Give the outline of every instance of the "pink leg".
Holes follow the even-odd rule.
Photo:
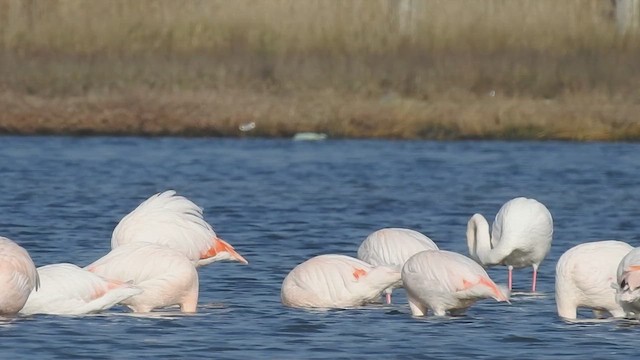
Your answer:
[[[190,313],[194,313],[197,312],[198,295],[197,293],[195,294],[190,294],[184,298],[180,306],[182,312]]]
[[[512,266],[508,266],[508,288],[510,292],[512,289],[512,276],[513,268]]]
[[[538,266],[537,265],[533,265],[533,273],[532,288],[532,292],[536,293],[536,288],[537,274],[537,270]]]
[[[387,304],[391,304],[391,293],[386,293],[386,302]]]

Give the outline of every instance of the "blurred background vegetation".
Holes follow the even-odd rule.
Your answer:
[[[637,0],[183,0],[0,0],[0,131],[12,133],[69,133],[290,136],[299,131],[320,131],[338,137],[436,138],[503,138],[627,140],[640,139],[640,48]],[[253,120],[257,125],[252,134],[240,134],[237,126]]]

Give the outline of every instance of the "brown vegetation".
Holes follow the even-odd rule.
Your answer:
[[[288,136],[301,131],[321,131],[333,137],[425,138],[432,139],[483,138],[603,140],[640,140],[640,44],[636,35],[616,33],[610,0],[417,0],[410,22],[398,16],[397,0],[188,0],[112,0],[107,2],[86,0],[0,0],[0,133],[35,133],[227,136]],[[238,125],[254,120],[258,126],[250,133],[240,133]]]

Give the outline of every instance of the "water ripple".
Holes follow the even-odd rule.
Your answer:
[[[560,255],[570,247],[588,240],[619,239],[640,246],[640,236],[634,226],[638,216],[640,160],[638,144],[501,142],[340,141],[332,140],[314,144],[282,140],[74,137],[1,137],[0,234],[15,239],[28,249],[37,265],[66,261],[86,265],[108,251],[111,233],[119,220],[152,193],[172,188],[199,204],[218,233],[250,261],[248,267],[225,262],[200,269],[200,305],[197,314],[183,315],[174,308],[147,314],[132,314],[120,307],[103,314],[84,316],[33,316],[0,318],[0,343],[3,358],[39,357],[57,359],[80,358],[250,358],[305,359],[390,357],[411,359],[488,358],[629,358],[636,355],[637,320],[581,320],[569,323],[556,317],[554,295],[554,267]],[[514,272],[515,290],[511,305],[482,300],[461,317],[411,317],[403,290],[394,291],[394,303],[346,310],[307,311],[284,308],[280,302],[280,283],[291,268],[313,255],[335,252],[354,256],[359,243],[372,231],[389,226],[414,228],[432,237],[441,248],[466,253],[465,228],[468,218],[477,211],[492,219],[502,203],[518,195],[535,197],[547,205],[554,216],[555,230],[551,252],[539,269],[539,293],[530,294],[531,268]],[[506,268],[490,268],[488,273],[499,283],[506,283]]]

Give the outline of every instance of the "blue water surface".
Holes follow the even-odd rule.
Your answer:
[[[109,251],[111,232],[120,219],[152,194],[172,188],[201,206],[218,235],[232,244],[251,264],[217,263],[200,269],[200,302],[197,314],[184,315],[172,310],[137,316],[120,307],[98,315],[78,316],[41,315],[0,319],[0,358],[107,359],[138,358],[292,359],[381,358],[425,359],[494,358],[628,358],[637,355],[638,322],[623,320],[566,322],[556,317],[554,295],[554,270],[558,257],[568,248],[588,240],[619,239],[638,247],[640,208],[640,145],[628,143],[360,141],[356,140],[330,140],[319,142],[297,142],[286,140],[82,137],[0,137],[0,234],[13,239],[27,249],[38,266],[62,261],[86,265]],[[546,204],[554,216],[555,230],[551,252],[540,268],[538,294],[526,294],[531,284],[531,269],[516,270],[514,280],[516,293],[510,305],[489,300],[477,303],[464,317],[411,317],[403,289],[394,292],[394,303],[349,310],[309,311],[286,308],[280,304],[280,284],[290,269],[302,261],[319,254],[337,253],[355,256],[358,245],[371,232],[383,227],[407,227],[423,232],[444,249],[466,253],[466,222],[477,211],[492,220],[502,203],[516,196],[533,197]],[[490,275],[499,283],[506,282],[506,268],[489,268]]]

